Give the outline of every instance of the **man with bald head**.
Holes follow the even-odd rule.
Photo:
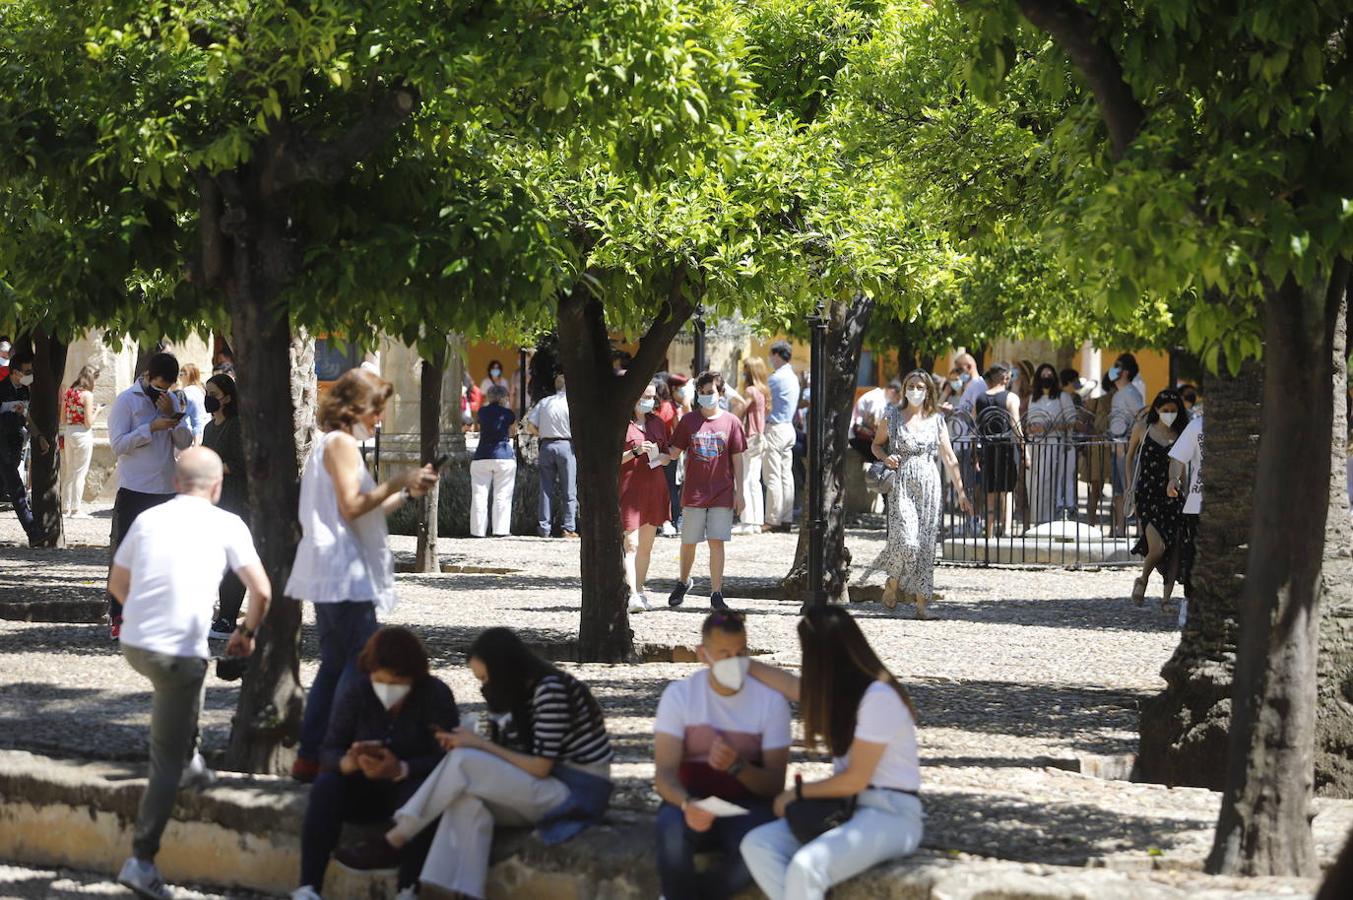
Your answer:
[[[153,688],[149,782],[140,804],[133,840],[133,853],[121,870],[118,881],[144,897],[170,897],[154,863],[186,766],[192,774],[206,772],[194,745],[209,659],[208,635],[220,583],[228,567],[234,571],[252,595],[245,621],[230,638],[226,654],[244,657],[252,653],[254,636],[270,600],[271,588],[245,523],[237,516],[216,507],[224,479],[221,459],[210,449],[193,446],[178,456],[174,476],[175,498],[141,513],[120,542],[108,580],[108,592],[125,606],[120,639],[124,655],[131,667],[150,681]]]

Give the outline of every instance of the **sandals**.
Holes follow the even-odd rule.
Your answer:
[[[921,620],[929,620],[934,618],[926,609],[928,601],[920,595],[915,595],[916,619]]]
[[[1148,584],[1149,576],[1147,575],[1137,576],[1134,582],[1131,598],[1134,605],[1139,607],[1143,605]]]

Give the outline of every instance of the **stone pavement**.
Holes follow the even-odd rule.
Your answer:
[[[941,568],[937,573],[937,621],[915,621],[906,607],[891,613],[872,603],[852,607],[880,655],[913,693],[918,706],[928,821],[925,845],[943,856],[1007,860],[1025,864],[1107,867],[1142,877],[1224,892],[1234,887],[1199,875],[1219,803],[1211,792],[1107,780],[1083,774],[1136,750],[1137,703],[1164,685],[1157,673],[1177,642],[1172,615],[1128,603],[1132,575],[1120,570],[1087,571]],[[6,606],[37,598],[87,609],[104,577],[109,517],[104,509],[93,519],[70,523],[68,551],[18,548],[19,527],[10,515],[0,522],[0,745],[52,755],[142,760],[149,706],[146,684],[127,669],[100,624],[5,621]],[[511,538],[442,541],[443,559],[461,570],[436,576],[400,575],[400,604],[388,621],[412,626],[426,637],[437,674],[448,682],[467,711],[482,709],[477,683],[463,665],[463,650],[482,627],[510,623],[534,642],[566,651],[578,625],[578,545],[572,541]],[[651,726],[663,683],[692,671],[691,663],[655,662],[636,666],[570,665],[598,693],[617,743],[620,806],[652,808]],[[729,550],[728,599],[748,612],[751,649],[780,665],[797,665],[796,607],[772,599],[768,587],[789,568],[793,535],[736,537]],[[696,565],[697,585],[684,607],[634,617],[637,644],[661,647],[694,645],[708,594],[703,552]],[[212,679],[203,720],[206,752],[223,750],[238,688]],[[1316,825],[1322,860],[1333,859],[1353,818],[1353,804],[1321,800]],[[663,602],[675,576],[678,542],[659,538],[651,577],[655,602]],[[880,532],[850,532],[850,547],[861,569],[881,548]],[[308,684],[315,669],[313,614],[307,607],[302,676]],[[815,770],[826,764],[796,748],[792,767]],[[395,537],[399,558],[412,558],[413,538]],[[1310,887],[1296,882],[1266,886],[1279,893]]]

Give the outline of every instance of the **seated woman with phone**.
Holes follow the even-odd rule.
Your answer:
[[[387,626],[371,635],[358,659],[364,677],[353,680],[336,702],[320,756],[322,770],[311,790],[302,833],[301,887],[292,894],[293,900],[318,900],[327,866],[345,822],[383,823],[416,792],[445,755],[435,735],[458,727],[460,719],[453,693],[447,685],[430,674],[427,653],[420,639],[406,628]],[[402,897],[411,896],[435,830],[429,826],[405,845],[396,861]]]
[[[361,870],[389,868],[433,824],[437,832],[421,874],[419,896],[425,900],[451,896],[485,897],[494,825],[535,826],[543,844],[561,843],[602,818],[614,786],[609,773],[613,753],[600,706],[584,684],[534,654],[511,629],[499,627],[481,632],[468,651],[469,666],[482,685],[485,700],[494,720],[486,737],[473,727],[452,728],[436,735],[448,754],[413,797],[394,814],[395,825],[386,835],[339,850],[335,858],[348,867]]]

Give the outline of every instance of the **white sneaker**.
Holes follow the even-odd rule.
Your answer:
[[[411,886],[403,889],[396,895],[395,900],[417,900],[418,895],[415,888]],[[319,900],[318,896],[316,894],[316,900]]]
[[[217,779],[216,773],[207,766],[200,752],[194,752],[193,758],[182,772],[180,780],[180,788],[189,788],[200,789],[211,786]]]
[[[645,612],[651,610],[651,606],[644,595],[640,593],[631,594],[628,604],[628,613],[635,614]]]
[[[661,527],[660,534],[665,537],[671,537],[676,535],[677,531],[671,522],[665,522]]]
[[[322,900],[321,896],[311,885],[304,885],[294,890],[290,895],[290,900]],[[401,893],[400,897],[404,896]]]
[[[117,880],[119,884],[129,889],[139,896],[156,900],[171,900],[172,895],[154,864],[131,857],[123,865]]]

